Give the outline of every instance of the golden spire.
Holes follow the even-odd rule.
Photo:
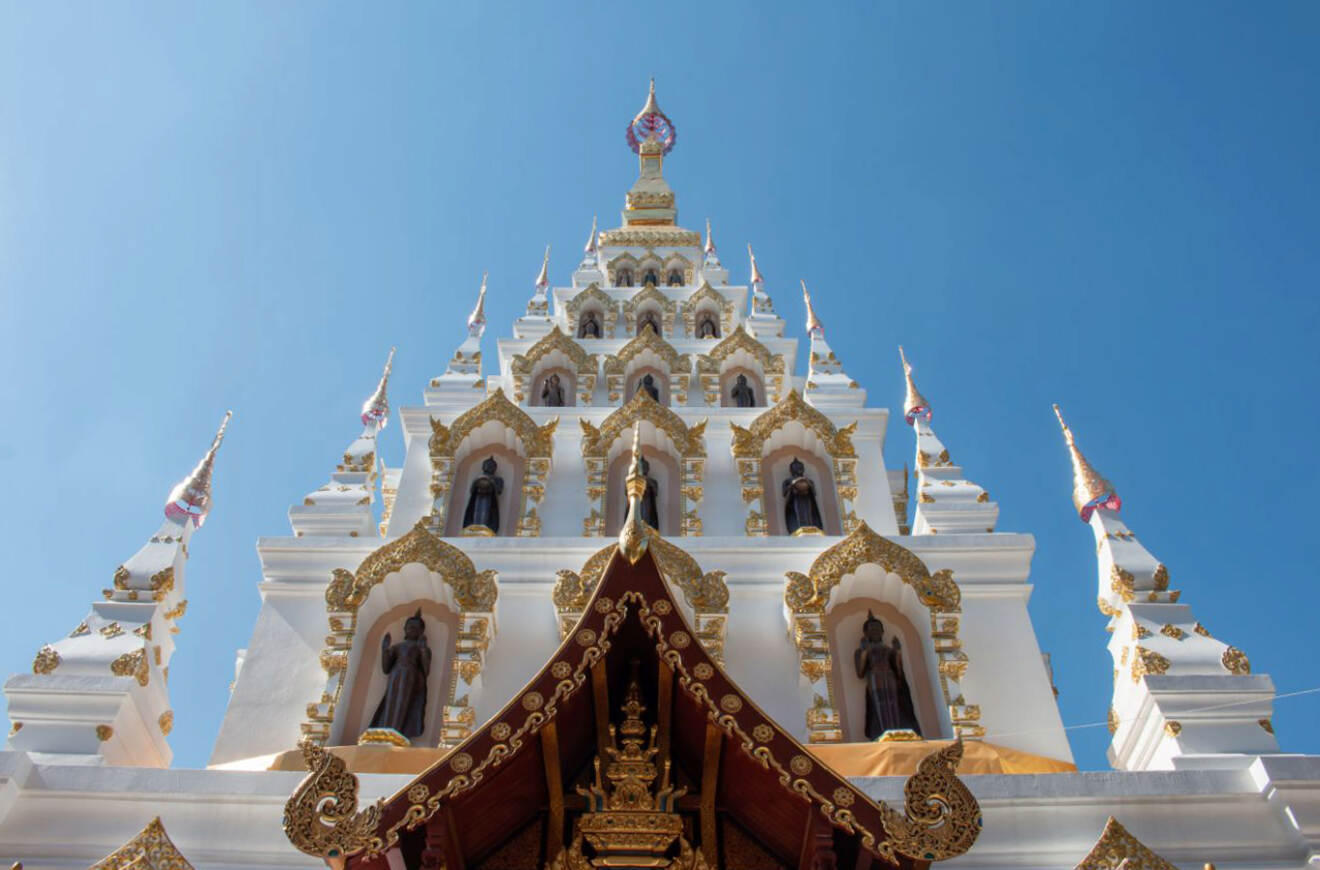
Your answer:
[[[483,272],[483,276],[479,292],[479,296],[476,304],[467,322],[470,334],[472,331],[484,329],[486,318],[484,314],[484,302],[487,290],[487,284],[488,272]]]
[[[749,255],[751,268],[751,283],[754,285],[759,283],[764,284],[764,279],[760,272],[751,244],[749,242],[747,246]]]
[[[389,407],[387,396],[387,390],[396,348],[391,347],[383,373],[376,389],[363,405],[361,413],[361,419],[364,425],[375,425],[383,430],[388,420]]]
[[[1102,508],[1116,511],[1121,509],[1121,500],[1110,482],[1101,475],[1095,469],[1086,459],[1076,445],[1073,434],[1063,418],[1057,402],[1053,407],[1063,433],[1073,466],[1074,478],[1073,501],[1081,519],[1086,523],[1095,509]]]
[[[803,292],[804,302],[806,309],[806,327],[809,334],[818,332],[823,335],[824,329],[823,325],[815,314],[810,295],[804,280],[801,281]]]
[[[706,220],[706,237],[704,251],[707,255],[712,254],[716,252],[716,247],[713,241],[711,226],[711,222],[708,217]]]
[[[167,518],[182,523],[191,518],[199,529],[211,507],[211,487],[214,462],[233,412],[227,411],[209,449],[190,474],[174,486],[168,497],[164,511]]]
[[[597,252],[597,216],[593,215],[591,230],[586,244],[584,247],[584,253],[593,254]]]
[[[655,87],[655,79],[651,76],[648,97],[646,103],[639,113],[635,117],[634,122],[639,121],[645,116],[649,114],[663,115],[656,100]]]
[[[540,272],[536,280],[535,286],[539,289],[547,287],[549,283],[548,276],[548,267],[550,252],[550,245],[547,245],[544,253],[543,262]]]
[[[912,367],[907,360],[902,345],[899,349],[905,377],[906,387],[904,406],[904,414],[906,422],[911,426],[917,417],[924,416],[928,422],[932,416],[932,411],[930,403],[919,391],[916,386],[912,374]]]
[[[641,501],[646,489],[646,478],[640,471],[641,450],[640,421],[635,422],[631,458],[625,484],[629,502],[627,515],[619,535],[619,550],[631,564],[636,564],[648,548],[648,528],[641,518]]]

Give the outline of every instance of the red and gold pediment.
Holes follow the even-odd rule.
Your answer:
[[[966,852],[980,831],[980,811],[973,797],[953,773],[963,746],[956,742],[926,758],[907,784],[902,812],[874,800],[814,757],[743,694],[697,639],[649,553],[634,563],[615,553],[574,629],[546,665],[507,706],[465,741],[391,797],[359,811],[356,805],[356,781],[340,759],[313,745],[303,746],[311,772],[287,803],[284,828],[294,845],[339,867],[349,863],[354,870],[387,870],[393,849],[410,870],[445,867],[587,868],[597,866],[674,868],[807,867],[828,856],[838,867],[915,868]]]

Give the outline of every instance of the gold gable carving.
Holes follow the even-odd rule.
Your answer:
[[[583,433],[581,449],[584,457],[604,458],[615,440],[639,420],[647,421],[670,437],[682,458],[705,457],[704,434],[707,420],[703,420],[688,428],[674,412],[658,403],[643,391],[639,391],[632,399],[606,417],[598,429],[586,419],[579,420]]]
[[[697,356],[697,372],[704,374],[715,374],[719,372],[721,363],[737,351],[744,350],[756,359],[766,374],[782,374],[786,368],[783,355],[772,355],[767,347],[747,333],[740,323],[732,333],[718,343],[709,353]]]
[[[577,341],[562,332],[557,324],[552,327],[551,331],[531,346],[525,354],[514,354],[511,363],[511,371],[515,376],[530,375],[538,362],[552,352],[559,351],[566,355],[573,363],[577,374],[595,374],[597,366],[597,356],[587,353]]]
[[[91,866],[90,870],[184,870],[193,870],[193,866],[179,851],[167,834],[159,816],[150,821],[139,833],[121,847]]]
[[[695,337],[696,331],[696,314],[701,303],[707,301],[712,302],[720,316],[722,333],[728,335],[734,327],[735,311],[733,301],[725,297],[717,291],[713,289],[707,281],[703,281],[701,286],[684,303],[683,318],[686,331],[688,337]]]
[[[1098,841],[1085,858],[1076,866],[1075,870],[1126,870],[1177,870],[1176,866],[1157,855],[1141,843],[1111,815]]]
[[[617,312],[617,303],[594,282],[567,302],[564,307],[571,333],[576,334],[579,321],[579,316],[585,304],[591,301],[599,303],[605,313],[602,321],[603,337],[613,337]]]
[[[718,570],[704,573],[694,557],[647,527],[648,546],[655,557],[661,575],[682,592],[685,600],[694,611],[708,613],[728,613],[729,594],[724,572]],[[553,592],[554,603],[561,612],[581,612],[589,601],[618,545],[612,543],[589,557],[579,573],[566,570],[559,571]]]
[[[856,529],[843,540],[825,551],[812,562],[808,576],[797,572],[786,572],[789,580],[785,590],[785,602],[791,612],[825,612],[833,590],[844,577],[866,564],[875,564],[898,576],[916,592],[921,602],[934,612],[957,612],[960,608],[960,591],[949,570],[941,570],[932,574],[921,559],[909,550],[877,534],[862,520]]]
[[[689,355],[681,354],[664,339],[649,329],[629,340],[616,354],[605,357],[604,370],[606,374],[623,374],[628,363],[645,351],[649,350],[655,352],[667,366],[670,374],[685,374],[691,371],[691,359]]]
[[[638,311],[643,304],[649,301],[653,301],[659,305],[664,331],[671,335],[677,312],[677,307],[676,303],[653,285],[648,284],[640,291],[623,301],[622,308],[626,331],[630,335],[636,332]]]
[[[851,437],[857,426],[856,422],[837,429],[824,414],[806,402],[794,388],[778,404],[761,414],[746,428],[731,423],[733,434],[732,454],[737,458],[760,459],[763,453],[765,443],[773,433],[788,423],[795,420],[819,436],[824,443],[828,452],[835,458],[855,458],[856,454]]]
[[[493,420],[503,423],[519,437],[529,458],[548,458],[552,456],[553,435],[558,423],[558,418],[539,428],[528,414],[508,399],[500,388],[494,392],[485,400],[462,414],[448,426],[431,417],[432,435],[428,443],[431,458],[453,457],[460,444],[471,432]]]

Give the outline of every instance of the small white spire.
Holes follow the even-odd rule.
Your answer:
[[[548,244],[546,247],[540,272],[536,280],[535,284],[538,294],[544,294],[546,289],[549,285],[548,272],[548,266],[551,248]]]
[[[389,409],[387,390],[396,348],[392,347],[390,351],[381,377],[375,391],[363,404],[361,414],[361,422],[367,426],[375,426],[379,429],[384,429],[388,421]]]
[[[593,215],[591,230],[588,239],[584,248],[584,252],[594,256],[597,251],[597,216]]]
[[[223,440],[229,422],[233,411],[227,411],[209,449],[190,474],[174,486],[168,497],[164,512],[168,519],[182,523],[191,519],[199,529],[210,511],[213,468],[216,456]]]
[[[806,309],[806,328],[808,333],[813,336],[823,336],[824,332],[824,327],[814,311],[811,296],[803,279],[801,282],[803,293],[804,302]]]
[[[479,337],[483,333],[486,322],[484,311],[484,305],[487,289],[488,272],[484,272],[482,279],[477,302],[467,322],[469,334],[474,337]]]
[[[709,218],[706,219],[706,237],[704,251],[708,256],[716,254],[716,247],[713,241],[713,236],[711,226],[711,222]]]

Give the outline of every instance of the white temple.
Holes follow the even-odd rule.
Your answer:
[[[198,467],[168,496],[163,524],[102,590],[89,580],[90,611],[66,634],[56,625],[29,669],[4,683],[12,730],[0,760],[0,856],[34,868],[259,868],[315,865],[284,808],[305,774],[304,757],[338,760],[368,799],[427,792],[418,776],[465,759],[519,697],[561,649],[579,642],[622,533],[648,519],[651,554],[696,640],[762,716],[806,748],[792,759],[794,776],[819,764],[849,781],[832,795],[836,810],[860,795],[898,807],[921,759],[959,739],[959,776],[981,807],[973,846],[930,853],[969,868],[1320,867],[1320,758],[1281,752],[1271,725],[1274,686],[1232,642],[1196,621],[1196,578],[1179,586],[1122,521],[1116,490],[1090,466],[1059,416],[1073,468],[1075,509],[1095,533],[1099,577],[1096,655],[1105,627],[1114,673],[1110,717],[1112,771],[1077,772],[1027,606],[1034,537],[997,528],[998,504],[953,457],[970,433],[935,434],[933,405],[917,388],[911,351],[880,383],[906,382],[897,435],[914,441],[915,482],[883,461],[890,410],[876,406],[827,338],[830,289],[806,283],[806,371],[796,369],[799,340],[776,312],[772,296],[794,286],[766,279],[751,252],[747,284],[735,284],[711,233],[684,229],[662,168],[676,138],[652,91],[627,130],[641,165],[617,227],[592,232],[560,286],[547,248],[523,315],[485,358],[485,278],[447,364],[395,418],[406,450],[400,467],[385,467],[375,446],[390,419],[387,391],[394,351],[356,421],[345,408],[347,446],[322,483],[289,507],[290,532],[258,541],[260,615],[236,662],[232,695],[207,769],[171,769],[168,667],[186,600],[185,563],[205,518],[224,424]],[[764,799],[725,779],[718,793],[676,760],[673,775],[701,800],[674,798],[698,859],[710,867],[833,866],[828,838],[846,867],[926,866],[925,855],[843,844],[850,833],[836,811],[814,846],[787,860],[730,819]],[[467,829],[451,819],[449,859],[407,846],[318,852],[331,866],[531,868],[554,865],[559,835],[459,848]],[[859,670],[864,622],[882,623],[894,705],[877,704]],[[393,650],[421,615],[429,667],[410,704]],[[589,763],[536,811],[553,820],[584,811],[572,786],[589,782]],[[702,866],[672,855],[651,864],[617,861],[607,866]],[[664,708],[666,691],[642,681],[647,707]],[[393,699],[410,724],[389,717]]]

